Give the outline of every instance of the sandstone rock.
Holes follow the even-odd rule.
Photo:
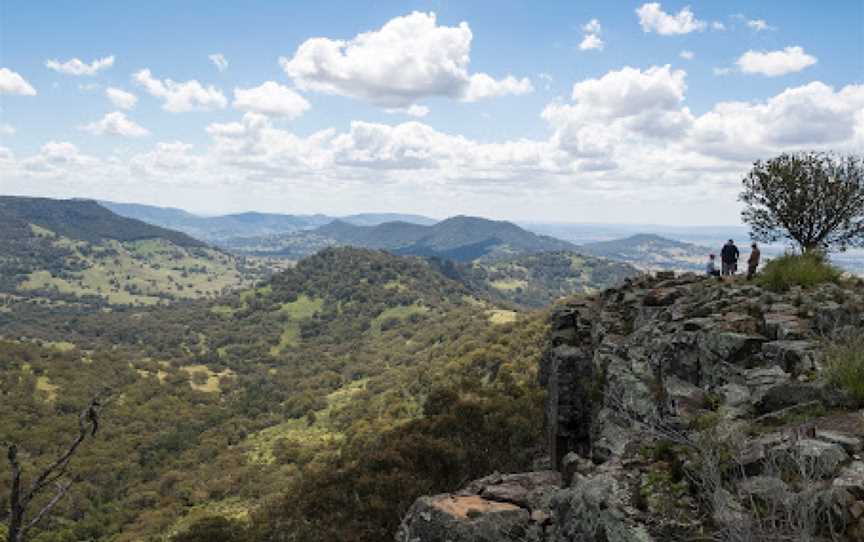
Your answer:
[[[666,287],[664,288],[656,288],[649,291],[643,299],[643,305],[650,307],[663,307],[671,305],[675,302],[675,300],[682,296],[684,292],[681,288]]]
[[[754,395],[760,396],[770,389],[774,388],[789,381],[790,375],[781,368],[774,366],[773,367],[752,369],[746,371],[744,375],[746,385]]]
[[[498,542],[532,540],[526,536],[531,526],[529,511],[512,504],[489,501],[475,495],[466,496],[439,495],[419,498],[410,509],[399,528],[396,538],[397,542]],[[539,541],[539,536],[532,539]]]
[[[717,360],[737,365],[752,366],[754,357],[762,350],[762,344],[768,339],[759,335],[753,335],[731,332],[723,332],[719,333],[710,333],[705,336],[703,343],[707,360],[713,355]]]

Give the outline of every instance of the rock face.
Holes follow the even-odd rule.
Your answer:
[[[864,292],[830,285],[779,295],[751,285],[723,284],[694,275],[643,277],[597,295],[560,304],[551,313],[549,342],[540,369],[540,382],[546,388],[545,423],[549,458],[556,471],[492,476],[474,482],[460,493],[420,498],[403,521],[399,542],[514,540],[533,542],[592,541],[645,541],[710,537],[721,539],[758,540],[763,537],[864,540],[864,463],[861,458],[864,424],[863,413],[838,410],[846,402],[818,378],[821,368],[820,339],[864,331]]]

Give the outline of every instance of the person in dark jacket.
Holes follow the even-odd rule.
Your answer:
[[[737,270],[737,263],[740,256],[739,250],[732,239],[729,239],[721,251],[722,271],[723,276],[733,276]]]
[[[748,268],[747,279],[750,280],[755,275],[759,265],[761,257],[761,253],[758,247],[757,243],[753,242],[751,246],[751,251],[750,255],[748,259]]]

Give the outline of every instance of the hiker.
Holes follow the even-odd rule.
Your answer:
[[[722,271],[723,276],[733,276],[737,271],[737,263],[740,256],[739,251],[733,240],[729,239],[721,251]]]
[[[756,272],[760,263],[761,253],[758,247],[757,243],[753,242],[751,246],[751,251],[750,255],[748,259],[748,269],[747,278],[748,280],[752,279]]]
[[[709,259],[706,265],[706,275],[716,277],[721,277],[721,272],[717,269],[715,261],[716,258],[714,254],[710,254]]]

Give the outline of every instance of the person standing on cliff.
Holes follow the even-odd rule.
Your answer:
[[[729,239],[721,251],[722,271],[723,276],[733,276],[737,270],[737,263],[740,256],[739,250],[732,239]]]
[[[751,251],[750,255],[748,259],[748,268],[747,279],[750,280],[755,275],[759,265],[761,257],[761,252],[758,247],[757,243],[753,242],[751,246]]]

